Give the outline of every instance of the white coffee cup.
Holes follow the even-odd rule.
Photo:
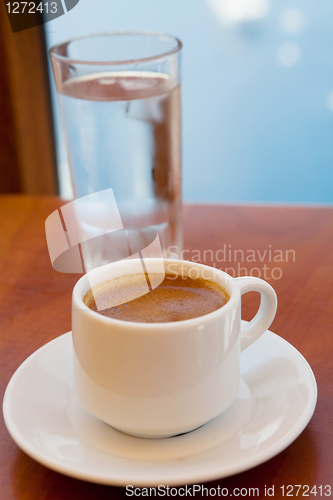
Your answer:
[[[72,307],[72,325],[74,352],[74,375],[76,394],[81,404],[92,414],[122,432],[141,437],[166,437],[190,431],[204,424],[226,410],[236,398],[240,379],[240,353],[262,335],[270,326],[276,313],[277,301],[274,289],[265,281],[252,277],[233,278],[221,271],[201,264],[177,260],[164,260],[166,272],[195,278],[201,277],[218,283],[229,295],[230,299],[222,308],[203,316],[183,321],[164,323],[140,323],[111,319],[89,309],[83,301],[83,297],[91,287],[87,275],[81,278],[74,287]],[[99,283],[118,277],[137,272],[137,260],[123,260],[91,271]],[[251,322],[241,329],[241,295],[250,291],[261,292],[260,308]],[[161,260],[149,259],[149,272],[160,272]]]

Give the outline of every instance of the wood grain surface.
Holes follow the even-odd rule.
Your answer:
[[[275,485],[275,498],[282,498],[279,492],[280,486],[290,484],[333,485],[333,441],[332,434],[333,394],[333,294],[333,208],[268,206],[189,205],[184,207],[185,259],[195,260],[237,273],[239,265],[255,275],[261,274],[276,290],[279,302],[278,312],[271,329],[296,347],[309,362],[316,376],[319,391],[317,407],[310,423],[292,445],[271,460],[242,474],[205,484],[206,487],[247,488],[259,487],[262,499],[265,486]],[[2,196],[0,200],[0,364],[1,397],[14,372],[27,356],[52,339],[70,330],[70,305],[72,289],[79,276],[56,273],[51,266],[46,245],[44,223],[48,215],[65,202],[56,198],[19,196]],[[1,418],[0,441],[0,500],[47,500],[60,499],[67,500],[126,498],[125,489],[97,485],[67,477],[47,469],[30,458],[18,448],[9,435]],[[257,294],[246,294],[243,304],[243,319],[249,319],[254,315],[258,302]],[[223,249],[231,250],[230,259],[223,261]],[[251,255],[255,255],[255,262],[245,261]],[[280,261],[274,260],[279,255]]]

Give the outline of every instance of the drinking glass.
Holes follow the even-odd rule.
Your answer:
[[[180,253],[182,248],[181,203],[181,129],[180,86],[181,42],[176,38],[165,34],[149,32],[109,32],[78,37],[53,46],[50,51],[67,149],[74,194],[76,198],[112,188],[124,227],[135,230],[149,226],[157,230],[165,258]]]

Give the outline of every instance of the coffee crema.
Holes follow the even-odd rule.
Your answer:
[[[162,282],[154,289],[144,293],[147,286],[145,276],[141,274],[132,274],[105,282],[89,290],[83,298],[84,303],[92,310],[110,318],[126,321],[145,323],[158,323],[182,321],[206,315],[224,306],[229,301],[229,296],[226,291],[213,281],[200,278],[194,279],[167,273]],[[98,310],[94,299],[97,293],[99,306],[103,305],[102,310]],[[108,306],[116,301],[120,305]],[[130,299],[133,295],[139,298]],[[142,290],[142,295],[138,297]]]

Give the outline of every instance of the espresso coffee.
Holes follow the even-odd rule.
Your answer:
[[[162,283],[146,294],[147,284],[145,276],[141,274],[132,274],[104,282],[85,294],[83,301],[90,309],[110,318],[126,321],[148,323],[158,323],[182,321],[206,315],[224,306],[229,300],[229,294],[213,281],[200,278],[195,279],[171,274],[166,274]],[[96,294],[98,294],[99,311],[97,308],[95,300]],[[131,300],[132,296],[139,297]],[[111,305],[115,303],[120,305]]]

